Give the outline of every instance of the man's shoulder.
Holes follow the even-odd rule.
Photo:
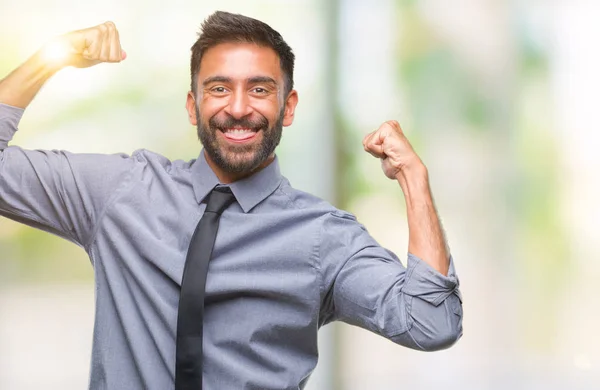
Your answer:
[[[165,171],[170,171],[173,169],[180,169],[185,170],[189,169],[195,160],[195,159],[188,160],[184,160],[180,159],[172,160],[168,157],[161,154],[144,148],[141,148],[134,151],[130,156],[139,162],[147,164],[154,167],[162,167]]]
[[[320,215],[324,218],[342,218],[356,221],[356,217],[351,213],[342,209],[339,209],[330,202],[316,195],[296,188],[291,185],[285,177],[278,190],[282,194],[288,199],[288,207],[292,209],[308,211],[312,212],[316,216]]]

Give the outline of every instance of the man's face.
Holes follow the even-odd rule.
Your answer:
[[[209,162],[225,174],[238,176],[250,173],[271,161],[274,151],[280,140],[283,126],[289,126],[293,119],[293,113],[297,100],[296,92],[292,91],[286,100],[282,95],[284,90],[283,76],[278,55],[272,49],[249,43],[224,43],[209,49],[203,55],[197,80],[197,96],[191,100],[188,95],[188,110],[191,122],[197,126],[199,138],[204,146]],[[193,109],[194,119],[189,109]]]

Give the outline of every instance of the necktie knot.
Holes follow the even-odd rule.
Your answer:
[[[208,199],[206,208],[205,212],[212,212],[220,215],[228,206],[235,201],[235,196],[228,187],[215,187],[208,195]]]

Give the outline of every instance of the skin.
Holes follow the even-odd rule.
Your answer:
[[[81,68],[91,67],[100,63],[117,63],[125,60],[127,56],[120,43],[119,34],[114,23],[109,21],[99,25],[65,34],[51,40],[23,64],[0,81],[0,102],[23,109],[28,106],[44,84],[51,76],[63,68],[70,66]],[[59,46],[64,55],[50,58],[47,54],[49,48]]]
[[[237,171],[226,170],[206,153],[206,160],[222,183],[230,183],[248,176],[262,169],[274,160],[274,152],[257,160],[256,155],[262,142],[280,126],[291,126],[299,96],[294,89],[283,97],[284,81],[277,54],[271,49],[247,43],[228,43],[218,45],[208,50],[203,57],[198,75],[197,96],[188,92],[186,106],[190,123],[199,127],[199,131],[214,130],[215,149],[220,151],[224,160],[235,163],[244,168]],[[363,140],[364,150],[380,160],[384,174],[389,178],[398,182],[405,197],[409,230],[409,252],[419,257],[440,273],[447,275],[449,264],[449,253],[441,224],[432,198],[427,169],[408,141],[397,121],[385,121],[377,130],[366,135]],[[66,55],[59,59],[48,59],[45,47],[0,81],[0,103],[26,108],[46,81],[56,72],[66,66],[89,67],[103,62],[116,63],[126,59],[126,54],[121,48],[118,31],[113,23],[108,23],[69,33],[57,38],[52,42],[64,46]],[[228,121],[235,123],[262,124],[255,137],[245,143],[234,143],[214,128]]]
[[[449,263],[449,252],[444,233],[433,200],[430,188],[427,169],[404,134],[398,122],[393,119],[384,123],[375,131],[366,135],[363,140],[364,150],[380,160],[384,174],[390,179],[397,180],[403,192],[406,204],[409,233],[409,252],[421,258],[433,268],[444,275],[448,275]]]
[[[197,97],[190,91],[187,96],[186,106],[190,123],[197,127],[200,121],[203,128],[210,129],[209,121],[224,122],[230,119],[242,122],[257,123],[266,120],[269,128],[259,130],[255,138],[242,144],[229,141],[220,130],[215,131],[217,145],[224,159],[239,165],[254,160],[260,144],[265,141],[266,133],[279,122],[284,127],[290,126],[293,122],[295,110],[298,100],[297,91],[292,90],[283,98],[284,82],[279,57],[273,49],[250,43],[223,43],[209,49],[203,54],[197,79]],[[265,160],[249,166],[243,172],[232,172],[220,164],[205,150],[205,156],[208,163],[222,183],[230,183],[247,177],[270,164],[274,158],[274,152],[269,153]]]

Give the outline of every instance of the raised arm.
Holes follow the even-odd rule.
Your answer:
[[[28,106],[44,84],[54,73],[67,66],[84,67],[89,67],[102,62],[120,62],[126,58],[126,54],[121,47],[118,31],[111,21],[100,25],[85,29],[74,31],[55,38],[43,47],[23,64],[0,81],[0,103],[24,109]]]
[[[22,114],[46,81],[55,73],[66,66],[87,67],[103,62],[118,62],[125,58],[125,53],[121,50],[118,32],[111,22],[66,34],[54,39],[6,77],[0,81],[0,215],[61,236],[85,247],[91,241],[95,225],[114,190],[132,168],[133,161],[126,155],[109,155],[75,154],[64,151],[28,150],[8,145],[17,130]]]
[[[459,290],[459,283],[431,195],[426,168],[412,148],[396,121],[389,121],[363,139],[364,150],[381,159],[383,171],[388,178],[397,180],[404,194],[406,203],[409,229],[409,253],[406,267],[400,263],[396,255],[382,248],[352,216],[347,214],[333,213],[324,219],[319,248],[323,277],[327,290],[323,300],[322,324],[336,319],[368,329],[397,343],[411,348],[431,351],[449,347],[462,336],[462,299]]]
[[[365,136],[363,143],[364,149],[374,156],[381,159],[383,171],[388,178],[397,180],[404,194],[407,210],[407,215],[409,231],[409,244],[408,249],[410,253],[422,259],[433,268],[444,275],[448,275],[449,261],[449,252],[441,224],[432,197],[429,185],[427,170],[405,136],[397,121],[387,121],[379,129]]]

